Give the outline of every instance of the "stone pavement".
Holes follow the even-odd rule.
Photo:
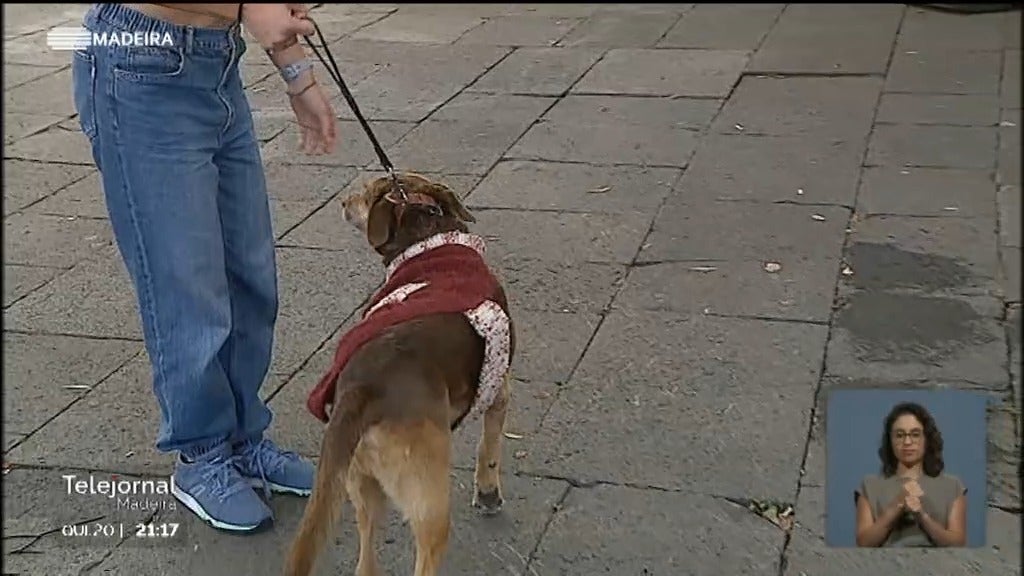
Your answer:
[[[475,425],[459,433],[452,542],[444,573],[534,575],[648,574],[867,575],[906,573],[1007,575],[1019,573],[1021,501],[1016,471],[1020,447],[1021,43],[1020,14],[953,16],[899,5],[525,4],[405,5],[343,4],[314,11],[354,92],[399,167],[442,176],[466,198],[509,290],[522,335],[505,457],[506,510],[496,518],[480,518],[469,507]],[[45,29],[79,22],[82,5],[4,6],[4,574],[278,574],[303,501],[276,497],[277,529],[248,539],[215,533],[179,510],[116,510],[112,499],[67,494],[64,474],[158,478],[170,473],[170,458],[154,452],[157,416],[130,285],[114,248],[96,172],[72,110],[68,54],[45,49]],[[878,551],[827,549],[824,544],[824,400],[831,389],[908,386],[984,389],[997,401],[990,415],[988,545],[975,550]],[[251,49],[244,67],[266,160],[277,235],[282,303],[274,365],[264,392],[277,416],[271,432],[280,443],[315,456],[321,427],[304,409],[304,396],[324,370],[339,335],[381,279],[381,269],[358,235],[341,221],[338,197],[375,171],[375,156],[338,93],[344,141],[334,156],[314,159],[295,154],[296,130],[273,70]],[[410,538],[394,517],[379,546],[391,574],[412,573]],[[349,510],[321,573],[352,573],[357,542]],[[748,505],[767,502],[794,506],[796,526],[780,528]],[[124,522],[129,534],[63,537],[62,524],[92,521],[96,529]],[[172,538],[138,538],[132,526],[147,521],[181,524]]]

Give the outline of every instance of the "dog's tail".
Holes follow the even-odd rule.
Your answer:
[[[368,398],[365,391],[356,388],[345,391],[337,400],[338,405],[326,428],[314,487],[304,513],[298,533],[292,544],[285,571],[286,576],[306,576],[312,573],[315,562],[339,517],[347,496],[345,481],[353,454],[361,438],[373,421],[367,411]]]

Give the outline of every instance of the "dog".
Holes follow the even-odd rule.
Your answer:
[[[339,517],[346,495],[353,503],[359,532],[358,576],[380,575],[373,537],[382,525],[388,502],[394,503],[409,523],[416,545],[415,576],[436,575],[449,544],[451,435],[470,415],[484,419],[477,448],[472,505],[488,515],[499,512],[504,502],[500,479],[503,431],[510,399],[509,369],[515,350],[515,334],[504,289],[483,262],[483,239],[470,233],[466,224],[476,221],[450,189],[416,173],[376,178],[342,201],[345,220],[359,229],[382,259],[388,279],[367,306],[362,320],[340,340],[333,365],[310,395],[307,407],[326,424],[315,485],[288,557],[285,572],[286,576],[308,576]]]

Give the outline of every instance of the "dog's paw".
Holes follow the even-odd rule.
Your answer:
[[[486,515],[496,514],[501,511],[503,504],[503,500],[499,488],[495,488],[489,491],[476,490],[472,503],[473,507],[478,509],[482,513]]]

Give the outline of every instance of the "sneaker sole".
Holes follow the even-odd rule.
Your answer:
[[[232,524],[217,520],[208,514],[198,502],[190,495],[178,487],[175,482],[173,475],[170,480],[171,485],[170,489],[173,496],[183,503],[188,509],[198,516],[201,520],[215,528],[235,532],[252,532],[256,531],[270,523],[271,519],[269,518],[259,523],[252,525],[242,525]]]
[[[282,494],[290,494],[305,497],[310,496],[312,491],[309,489],[301,489],[274,483],[274,482],[267,481],[267,485],[271,488],[271,492]],[[248,478],[250,485],[256,488],[262,487],[263,482],[260,478],[251,477]]]

